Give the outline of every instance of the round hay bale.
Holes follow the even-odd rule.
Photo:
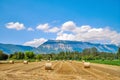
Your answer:
[[[90,68],[90,62],[84,62],[83,65],[84,63],[84,68]]]
[[[50,60],[47,60],[47,62],[50,62]]]
[[[39,62],[39,60],[34,60],[37,62]]]
[[[86,61],[82,60],[82,64],[83,63]]]
[[[42,58],[40,61],[44,61]]]
[[[52,63],[46,63],[45,66],[45,70],[52,70]]]
[[[72,63],[72,60],[70,60],[70,63]]]
[[[12,60],[9,61],[10,64],[14,64],[14,61]]]
[[[25,59],[23,63],[25,64],[28,64],[28,61],[26,60]]]

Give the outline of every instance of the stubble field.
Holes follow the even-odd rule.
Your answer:
[[[89,68],[84,68],[83,64],[82,62],[74,61],[70,62],[72,61],[51,61],[52,65],[52,69],[54,69],[50,71],[46,71],[45,68],[45,63],[47,63],[47,61],[42,61],[40,62],[31,62],[27,64],[20,63],[8,64],[0,64],[0,80],[120,80],[120,66],[116,66],[100,64],[95,64],[91,63],[91,67]]]

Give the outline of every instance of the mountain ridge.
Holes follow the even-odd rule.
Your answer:
[[[102,44],[94,43],[86,42],[78,41],[74,41],[60,40],[48,40],[48,41],[44,43],[38,47],[40,51],[41,50],[42,51],[43,49],[43,52],[45,48],[47,53],[56,52],[56,53],[62,51],[76,51],[81,52],[83,49],[88,48],[96,47],[98,50],[98,51],[103,52],[116,52],[118,48],[119,47],[113,44]]]
[[[10,44],[6,44],[0,43],[0,50],[1,50],[6,53],[10,54],[15,52],[18,51],[23,51],[21,52],[28,51],[32,51],[36,53],[57,53],[61,51],[76,51],[81,52],[84,50],[82,49],[95,47],[99,50],[97,51],[104,52],[110,52],[114,53],[117,52],[118,48],[119,47],[113,44],[107,44],[93,43],[87,42],[77,41],[61,40],[49,40],[45,42],[36,48],[36,47],[27,46],[21,45]]]

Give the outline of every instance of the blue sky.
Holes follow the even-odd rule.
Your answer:
[[[21,44],[33,46],[39,46],[36,44],[40,44],[45,41],[49,39],[71,40],[86,41],[90,42],[105,43],[119,44],[120,42],[117,40],[120,40],[120,31],[119,26],[120,28],[120,0],[0,0],[0,43],[19,44]],[[112,33],[109,35],[107,34]],[[115,37],[110,37],[113,36]]]

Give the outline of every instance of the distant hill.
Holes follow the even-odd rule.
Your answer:
[[[37,49],[33,47],[20,45],[6,44],[4,44],[0,43],[0,50],[1,50],[5,53],[6,53],[10,54],[15,52],[18,51],[23,51],[21,52],[28,51],[32,51],[37,52]]]
[[[76,51],[80,52],[84,50],[82,49],[95,47],[99,50],[97,51],[104,52],[110,52],[114,53],[118,50],[118,46],[111,44],[99,44],[86,42],[78,41],[73,41],[59,40],[48,40],[48,41],[39,46],[38,49],[40,52],[47,53],[51,53],[52,52],[57,53],[61,51]]]
[[[75,51],[82,52],[83,49],[88,48],[96,47],[98,50],[98,51],[103,52],[110,52],[114,53],[118,50],[118,46],[111,44],[100,44],[85,42],[78,41],[74,41],[58,40],[48,40],[48,41],[44,43],[38,47],[37,48],[28,46],[18,45],[8,44],[4,44],[0,43],[0,50],[1,50],[6,53],[10,54],[17,51],[23,51],[21,52],[28,51],[32,51],[36,53],[57,53],[61,51]]]

